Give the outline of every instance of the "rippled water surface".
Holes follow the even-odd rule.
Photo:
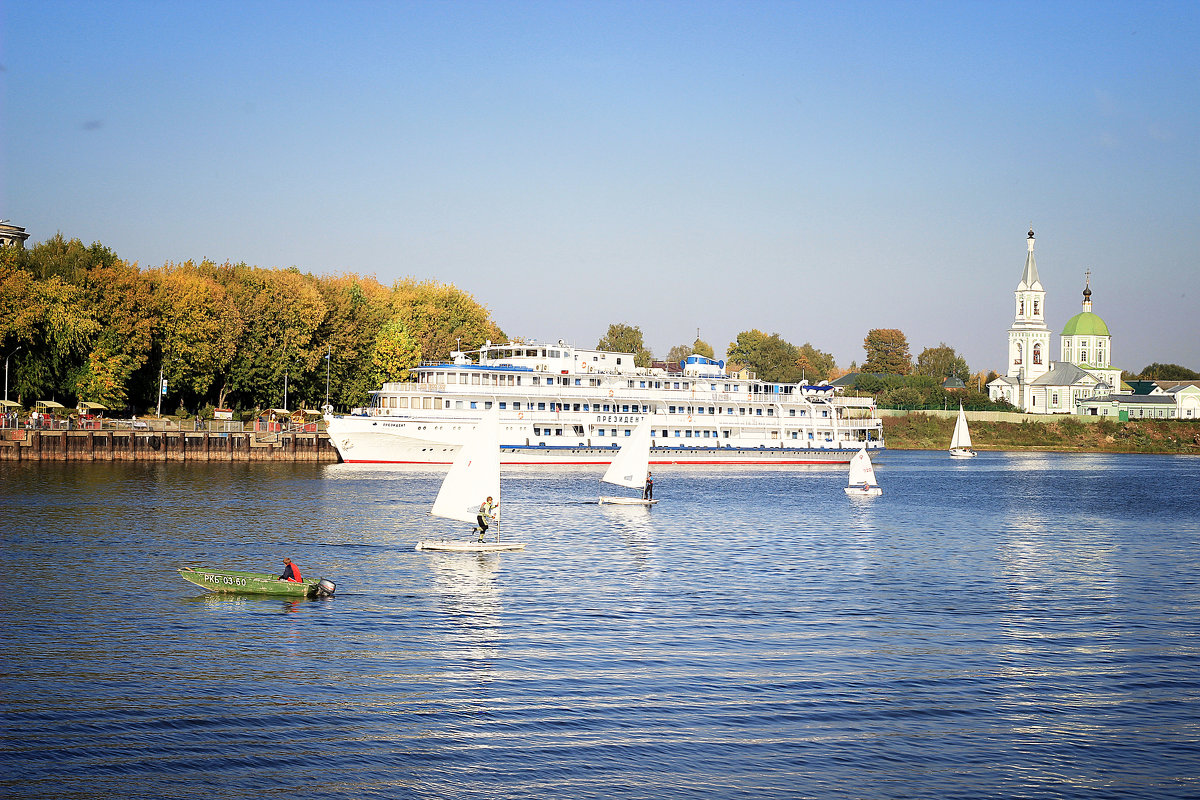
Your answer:
[[[655,469],[657,508],[597,506],[597,470],[528,468],[505,473],[502,535],[530,543],[526,552],[488,555],[417,553],[415,540],[462,529],[428,515],[441,473],[340,465],[0,464],[0,613],[2,617],[0,795],[8,797],[623,798],[1200,797],[1200,458],[987,453],[966,464],[937,453],[890,453],[876,464],[883,498],[846,498],[843,469]],[[190,563],[276,573],[287,555],[310,577],[328,576],[339,584],[336,598],[300,602],[205,595],[174,572]]]

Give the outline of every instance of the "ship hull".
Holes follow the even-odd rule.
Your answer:
[[[444,437],[423,439],[386,429],[371,430],[360,418],[334,418],[328,420],[329,435],[343,462],[350,464],[417,464],[450,465],[460,445]],[[754,447],[736,446],[705,447],[701,446],[652,446],[649,464],[654,465],[800,465],[847,464],[858,450],[851,448],[803,448],[764,445]],[[611,462],[618,451],[618,446],[523,444],[501,443],[501,463],[505,465],[605,465]],[[880,444],[873,451],[883,449]]]

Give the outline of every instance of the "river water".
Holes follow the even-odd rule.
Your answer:
[[[597,469],[525,468],[504,475],[502,535],[529,543],[525,552],[489,555],[417,553],[416,540],[463,528],[427,515],[441,478],[437,471],[306,464],[0,463],[1,710],[0,796],[61,798],[302,796],[308,798],[1182,798],[1200,795],[1200,458],[1153,456],[986,453],[964,464],[939,453],[890,452],[876,462],[882,498],[847,498],[844,468],[778,469],[657,468],[654,509],[597,506]],[[335,598],[300,602],[206,595],[174,572],[185,564],[278,572],[287,555],[310,577],[328,576],[339,584]]]

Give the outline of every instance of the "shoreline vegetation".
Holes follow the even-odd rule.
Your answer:
[[[1074,416],[1065,415],[1048,421],[1005,422],[969,421],[974,449],[981,452],[998,451],[1045,451],[1091,453],[1123,453],[1200,455],[1200,420],[1150,420],[1120,421],[1109,419],[1086,421]],[[947,450],[954,426],[954,417],[943,418],[917,411],[903,416],[887,416],[883,418],[884,441],[888,450]]]

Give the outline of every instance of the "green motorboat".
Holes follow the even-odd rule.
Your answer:
[[[220,592],[298,597],[333,596],[336,587],[334,583],[327,579],[306,579],[301,582],[281,580],[274,575],[197,567],[186,567],[178,570],[181,577],[194,584],[214,592]]]

